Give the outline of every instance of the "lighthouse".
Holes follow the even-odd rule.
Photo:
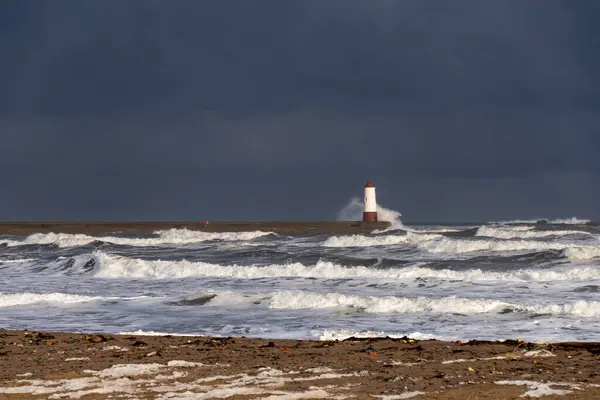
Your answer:
[[[368,181],[364,188],[364,203],[363,222],[377,222],[377,208],[376,197],[375,186],[372,182]]]

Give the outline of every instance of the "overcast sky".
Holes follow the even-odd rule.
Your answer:
[[[600,220],[600,3],[596,1],[512,0],[255,1],[59,0],[33,3],[9,0],[0,4],[0,220],[310,220],[333,219],[352,196],[361,196],[367,178],[376,183],[379,204],[402,212],[404,221],[484,221],[515,218],[575,216]]]

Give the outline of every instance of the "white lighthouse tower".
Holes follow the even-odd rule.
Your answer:
[[[365,193],[364,196],[364,203],[363,222],[373,222],[377,221],[377,206],[376,197],[375,186],[372,182],[368,181],[364,188]]]

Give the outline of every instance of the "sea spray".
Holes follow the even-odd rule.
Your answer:
[[[338,214],[337,221],[349,221],[362,220],[362,216],[364,205],[360,198],[356,197],[352,197],[349,201]],[[400,218],[401,217],[401,213],[397,211],[389,209],[377,204],[378,221],[386,221],[391,223],[390,229],[403,229],[404,227]]]

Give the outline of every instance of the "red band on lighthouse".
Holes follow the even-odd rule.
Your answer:
[[[364,197],[364,203],[363,222],[373,222],[377,221],[377,206],[376,199],[375,186],[372,182],[368,181],[364,188],[365,192]]]

